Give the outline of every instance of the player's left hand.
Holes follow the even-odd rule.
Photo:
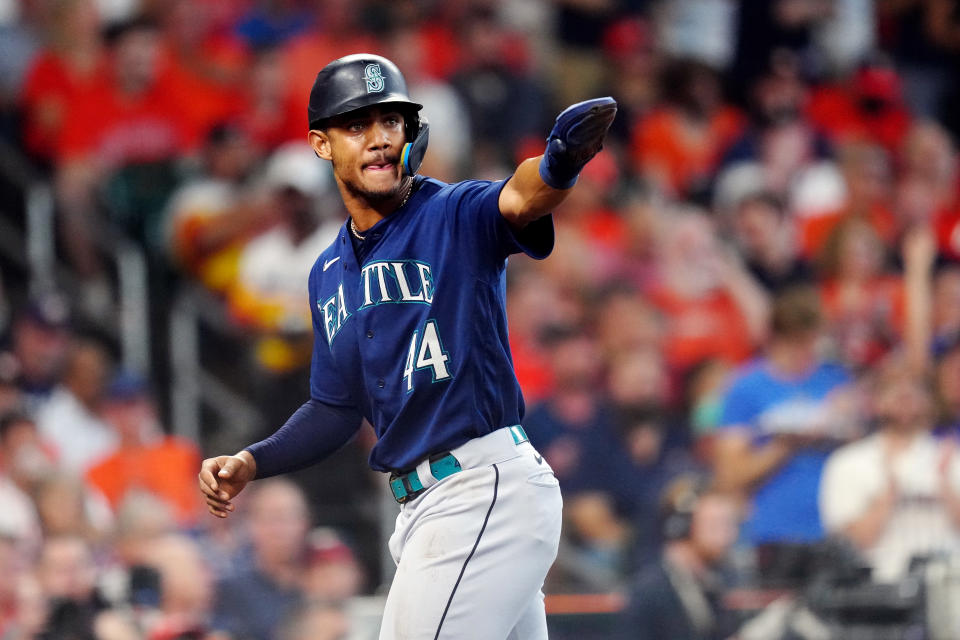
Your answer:
[[[616,115],[617,105],[612,97],[603,97],[576,103],[560,113],[547,139],[547,145],[540,167],[540,174],[546,184],[557,189],[566,189],[572,187],[585,164],[602,149],[604,138]]]

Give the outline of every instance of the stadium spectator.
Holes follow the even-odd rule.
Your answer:
[[[770,192],[757,192],[746,196],[736,205],[732,225],[737,245],[744,258],[746,267],[754,278],[770,293],[774,295],[794,286],[812,283],[815,277],[810,264],[799,255],[794,227],[781,199]]]
[[[262,48],[255,52],[241,91],[231,113],[231,120],[249,136],[259,153],[264,155],[289,142],[303,140],[303,129],[304,125],[303,102],[297,102],[291,90],[291,82],[283,58],[283,52],[277,48]]]
[[[534,444],[547,460],[561,481],[576,473],[585,441],[595,437],[608,438],[612,432],[609,417],[603,407],[600,382],[601,371],[596,342],[583,328],[571,326],[555,326],[546,329],[541,337],[541,343],[550,360],[553,382],[551,393],[539,404],[528,412],[524,419],[524,426]]]
[[[689,60],[680,60],[672,63],[665,71],[662,79],[665,103],[642,118],[635,128],[631,146],[631,157],[636,171],[645,179],[650,181],[663,193],[671,197],[703,196],[709,187],[712,175],[729,145],[739,136],[743,128],[743,117],[732,107],[723,104],[719,77],[713,69],[702,63]]]
[[[654,30],[645,18],[635,15],[624,17],[610,24],[603,36],[603,48],[607,64],[611,69],[606,80],[610,86],[610,93],[617,99],[619,115],[612,124],[609,137],[611,144],[621,146],[631,138],[632,126],[657,105],[660,94],[659,75],[665,58],[657,47]]]
[[[879,4],[879,21],[881,33],[886,36],[885,48],[892,53],[902,74],[904,86],[903,95],[912,112],[921,117],[934,117],[943,118],[950,86],[950,78],[953,71],[948,43],[944,41],[944,36],[951,33],[957,22],[951,14],[951,2],[913,2],[901,3],[893,2]]]
[[[802,60],[815,60],[817,55],[813,37],[815,29],[822,20],[830,16],[834,4],[832,0],[794,1],[790,0],[771,2],[764,0],[741,0],[737,14],[736,44],[731,76],[735,91],[741,96],[747,95],[748,89],[758,76],[762,74],[774,53],[780,50],[786,50]]]
[[[904,323],[904,283],[901,277],[886,270],[884,247],[873,227],[865,221],[851,218],[837,225],[828,238],[821,254],[821,264],[824,277],[821,287],[821,296],[829,334],[836,354],[847,366],[858,369],[867,367],[874,363],[894,345],[902,334]]]
[[[20,433],[25,422],[31,424],[25,414],[7,413],[0,416],[0,515],[0,537],[6,542],[16,542],[19,552],[25,555],[36,551],[39,547],[41,539],[40,522],[34,505],[28,492],[29,488],[21,486],[17,480],[20,463]],[[0,548],[0,559],[2,559],[4,550]]]
[[[649,292],[649,299],[670,322],[665,324],[664,351],[671,370],[681,374],[705,358],[720,356],[734,363],[744,361],[765,338],[769,302],[763,289],[744,268],[738,256],[720,243],[715,234],[713,221],[697,210],[673,212],[671,223],[661,243],[658,278]]]
[[[713,204],[723,213],[735,207],[743,197],[756,192],[771,192],[790,204],[790,208],[807,216],[811,210],[831,209],[840,206],[839,193],[842,179],[832,159],[832,148],[822,134],[804,116],[803,112],[809,91],[803,80],[798,60],[782,53],[772,58],[768,71],[752,87],[749,104],[749,125],[742,135],[734,141],[724,154],[722,171],[717,175]]]
[[[16,314],[12,325],[9,352],[3,356],[6,379],[13,379],[24,396],[24,401],[28,410],[35,411],[47,400],[62,375],[70,341],[70,310],[64,298],[56,293],[33,298]]]
[[[283,479],[269,479],[255,486],[255,491],[248,499],[248,523],[251,542],[253,565],[243,572],[220,582],[217,586],[217,600],[215,606],[215,628],[230,633],[234,640],[257,640],[271,637],[302,600],[302,585],[309,524],[309,513],[303,492],[291,482]]]
[[[820,506],[825,530],[849,538],[866,556],[877,581],[895,581],[907,574],[912,557],[960,551],[960,469],[952,443],[937,440],[931,433],[935,413],[931,390],[925,381],[912,376],[899,360],[892,360],[879,370],[873,401],[878,428],[872,435],[842,447],[831,455],[824,469],[820,495]]]
[[[74,125],[65,128],[59,143],[56,185],[63,241],[73,265],[91,289],[83,300],[95,311],[109,308],[109,289],[92,232],[99,217],[97,196],[105,196],[114,221],[136,239],[155,248],[163,246],[159,212],[176,183],[174,169],[180,155],[191,152],[196,142],[196,132],[188,115],[193,112],[185,102],[191,98],[179,92],[172,76],[163,66],[161,36],[154,22],[139,18],[110,26],[108,34],[110,68],[91,89],[78,96],[65,117]]]
[[[558,100],[565,105],[580,99],[584,95],[597,95],[606,80],[604,62],[597,50],[609,25],[618,17],[619,8],[615,2],[584,2],[577,0],[563,0],[556,3],[556,24],[554,37],[559,50],[557,58],[548,69],[559,76],[554,84]]]
[[[312,86],[318,70],[318,61],[328,61],[358,52],[381,54],[382,41],[368,32],[356,9],[358,5],[354,0],[329,0],[313,6],[315,18],[309,29],[291,38],[282,45],[283,64],[286,71],[285,76],[291,84],[291,99],[301,107],[307,104]]]
[[[15,408],[5,412],[0,412],[0,474],[4,474],[24,492],[30,493],[43,478],[54,470],[54,457],[49,447],[41,437],[35,421],[27,412]]]
[[[529,74],[521,63],[510,58],[510,44],[522,47],[522,43],[511,42],[510,34],[498,19],[492,7],[474,5],[469,16],[460,23],[463,61],[457,72],[450,78],[450,82],[458,92],[466,107],[471,127],[471,138],[474,142],[472,170],[475,175],[502,176],[506,166],[511,166],[518,142],[531,137],[539,139],[546,101],[539,77]]]
[[[67,359],[62,381],[47,401],[37,412],[37,423],[42,435],[54,448],[58,463],[61,468],[76,473],[81,473],[116,446],[118,440],[112,429],[104,423],[99,414],[105,388],[111,374],[111,363],[108,352],[102,344],[92,339],[79,339],[71,346]]]
[[[198,527],[190,532],[204,549],[205,561],[213,573],[215,581],[220,581],[244,571],[249,563],[239,562],[238,559],[246,548],[248,541],[243,527],[225,526],[223,520],[202,518],[197,522]],[[175,522],[171,513],[170,518],[171,523]]]
[[[599,433],[584,441],[576,474],[565,483],[565,512],[572,529],[572,534],[595,560],[600,567],[604,561],[619,580],[633,567],[647,563],[655,557],[663,540],[656,525],[660,493],[675,476],[694,469],[683,428],[662,408],[654,404],[641,405],[615,405],[611,412],[614,431],[610,439]],[[614,535],[617,531],[623,536],[620,540]]]
[[[960,246],[953,248],[951,243],[960,243],[958,239],[952,238],[954,228],[960,221],[960,210],[957,153],[949,135],[941,126],[934,122],[921,121],[914,124],[905,136],[899,158],[901,165],[899,173],[896,196],[897,216],[901,225],[907,227],[919,224],[933,224],[937,230],[940,250],[945,256],[960,255]]]
[[[733,56],[734,36],[737,7],[724,0],[687,0],[663,6],[657,14],[658,41],[664,52],[675,58],[688,58],[698,60],[718,70],[722,70],[729,66]]]
[[[557,209],[558,223],[587,242],[591,253],[599,258],[598,268],[602,275],[612,270],[605,262],[622,263],[619,254],[625,250],[628,236],[625,222],[615,209],[616,187],[620,180],[620,172],[614,156],[606,151],[601,151],[581,174],[578,180],[578,187]]]
[[[903,93],[901,80],[890,60],[883,56],[874,56],[865,60],[851,76],[843,78],[841,83],[834,86],[823,86],[813,91],[807,107],[809,117],[813,123],[839,144],[854,141],[870,141],[878,144],[891,153],[897,152],[911,123],[910,114],[903,103]]]
[[[173,512],[169,505],[152,494],[144,492],[130,492],[117,510],[112,541],[116,573],[125,577],[130,568],[147,564],[149,559],[149,555],[156,541],[177,531],[177,523]],[[128,577],[122,579],[129,581]]]
[[[507,303],[511,352],[514,356],[515,372],[524,394],[525,401],[532,407],[541,401],[551,390],[553,383],[549,356],[539,339],[547,327],[569,323],[580,314],[577,307],[571,308],[570,299],[553,280],[545,280],[532,270],[515,272],[511,274],[512,281],[507,293]]]
[[[44,163],[51,163],[56,157],[61,138],[68,123],[67,115],[76,99],[100,81],[107,68],[107,62],[100,31],[100,17],[95,0],[71,0],[52,4],[47,44],[32,61],[27,73],[20,104],[25,118],[23,136],[24,147],[37,159]]]
[[[113,525],[109,506],[101,495],[91,491],[86,487],[81,478],[73,474],[62,472],[55,472],[46,476],[37,485],[33,494],[43,530],[45,536],[77,537],[92,545],[100,544]]]
[[[271,212],[247,180],[257,159],[250,137],[241,129],[228,123],[213,127],[208,134],[202,155],[203,166],[202,173],[179,187],[171,196],[164,218],[168,229],[169,251],[173,260],[178,267],[212,291],[224,293],[236,279],[240,254],[244,245],[253,235],[273,222]]]
[[[723,408],[723,399],[733,374],[735,367],[719,357],[703,361],[689,371],[682,385],[684,394],[682,405],[688,423],[693,444],[693,454],[698,463],[709,466],[713,464],[714,456],[714,443],[721,420]]]
[[[269,192],[269,207],[275,210],[276,224],[252,239],[243,247],[239,259],[237,278],[228,292],[228,301],[235,316],[241,323],[264,336],[257,348],[259,364],[268,371],[284,373],[304,365],[310,354],[311,334],[310,309],[302,291],[302,285],[320,252],[331,243],[342,225],[343,217],[339,206],[322,197],[332,182],[328,169],[315,161],[313,151],[304,143],[292,143],[277,150],[268,161],[264,179]]]
[[[610,360],[622,354],[652,349],[659,351],[663,335],[665,318],[638,292],[628,287],[620,286],[613,286],[601,294],[596,302],[596,315],[594,320],[598,342],[605,360]],[[629,318],[629,322],[624,322],[624,318]]]
[[[198,518],[202,505],[196,494],[193,475],[201,460],[200,452],[192,442],[165,434],[160,424],[156,405],[146,381],[136,374],[120,373],[107,386],[101,414],[115,435],[117,445],[86,470],[86,480],[107,499],[112,508],[116,509],[132,491],[149,492],[169,504],[181,526],[193,525]]]
[[[839,162],[845,185],[845,199],[839,209],[831,211],[808,212],[798,218],[801,245],[804,256],[815,259],[822,251],[827,239],[839,223],[852,218],[863,220],[870,224],[888,249],[893,249],[900,230],[892,205],[891,173],[892,169],[889,156],[883,149],[875,145],[857,142],[842,147],[839,151]]]
[[[904,278],[906,290],[906,320],[904,332],[905,353],[910,371],[919,376],[932,376],[937,408],[936,424],[939,435],[955,435],[960,433],[957,428],[960,424],[960,293],[960,268],[951,264],[936,271],[937,249],[934,229],[928,224],[918,224],[904,237],[903,248]]]
[[[261,1],[251,3],[247,12],[241,16],[234,28],[236,33],[252,48],[258,48],[277,45],[309,30],[314,24],[317,16],[302,3],[294,2],[266,2]]]
[[[323,527],[312,530],[308,538],[307,563],[303,586],[305,599],[312,602],[344,604],[361,591],[364,579],[363,572],[353,552],[333,529]]]
[[[349,619],[341,605],[320,602],[310,603],[296,610],[284,624],[282,629],[278,636],[278,640],[344,640],[349,637],[350,627]]]
[[[823,327],[818,298],[813,290],[802,288],[783,293],[775,300],[771,321],[771,336],[765,355],[737,372],[724,398],[720,429],[716,436],[714,464],[718,488],[738,494],[747,500],[751,510],[744,526],[743,537],[749,544],[812,542],[824,538],[818,513],[817,496],[821,471],[829,451],[824,443],[848,438],[849,419],[840,411],[841,390],[850,382],[850,376],[838,365],[823,361],[818,355],[817,346]]]
[[[662,244],[669,222],[664,210],[670,206],[651,190],[646,190],[646,193],[629,195],[626,200],[618,206],[619,215],[623,217],[626,236],[619,257],[622,264],[615,265],[608,277],[610,283],[617,283],[634,288],[640,292],[647,292],[656,284],[658,276],[658,263]]]
[[[48,603],[49,611],[42,637],[84,640],[91,637],[95,616],[106,607],[96,589],[97,571],[91,549],[83,539],[73,536],[49,537],[44,543],[37,567],[37,575],[43,595]]]
[[[14,558],[6,560],[2,558],[7,541],[0,538],[0,573],[5,579],[0,584],[5,592],[0,598],[3,598],[3,613],[0,613],[0,632],[5,640],[32,640],[41,636],[49,613],[49,608],[36,576]]]
[[[227,301],[233,320],[251,335],[252,353],[246,364],[256,381],[253,392],[265,409],[266,425],[281,421],[301,402],[304,380],[299,372],[308,365],[312,347],[312,335],[309,303],[303,295],[302,286],[320,252],[332,242],[342,225],[345,215],[338,203],[323,196],[333,183],[328,168],[317,162],[312,150],[304,143],[290,143],[276,150],[266,164],[263,179],[265,194],[263,216],[274,223],[243,245],[238,258],[237,276],[227,291]]]
[[[695,476],[686,475],[677,478],[663,490],[659,521],[666,541],[660,559],[643,568],[632,582],[629,601],[614,638],[645,640],[668,638],[679,640],[710,640],[731,637],[736,630],[736,617],[723,603],[723,583],[719,571],[736,541],[739,516],[736,502],[730,496],[710,490]]]
[[[176,0],[169,3],[159,17],[163,40],[163,54],[166,71],[172,76],[170,81],[181,95],[189,98],[190,108],[187,114],[191,121],[191,127],[200,136],[205,136],[212,126],[242,112],[240,97],[248,61],[248,53],[245,44],[240,38],[226,30],[217,28],[217,9],[213,3]]]
[[[878,27],[876,18],[877,8],[873,3],[856,0],[832,0],[832,5],[828,14],[819,20],[814,32],[814,41],[823,58],[829,75],[841,75],[852,69],[876,49],[878,37]]]
[[[675,399],[668,370],[663,357],[659,350],[650,346],[623,350],[609,356],[607,360],[608,366],[606,378],[607,401],[616,406],[649,406],[668,407],[673,406]]]
[[[159,578],[159,589],[158,616],[150,622],[146,640],[175,640],[186,637],[198,640],[213,640],[214,635],[209,629],[214,592],[213,578],[198,544],[184,535],[168,535],[151,544],[146,566],[156,570]]]

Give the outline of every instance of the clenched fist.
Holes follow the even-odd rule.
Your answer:
[[[219,456],[207,459],[203,461],[199,475],[200,490],[204,495],[210,513],[221,518],[227,517],[229,512],[235,510],[231,500],[240,493],[247,483],[256,477],[256,461],[248,451],[244,450],[233,456]]]

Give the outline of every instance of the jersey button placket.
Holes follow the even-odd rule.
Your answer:
[[[374,332],[372,330],[368,330],[366,333],[366,337],[371,340],[374,336]]]
[[[382,389],[383,388],[385,387],[385,381],[383,378],[379,378],[377,382],[377,386]]]

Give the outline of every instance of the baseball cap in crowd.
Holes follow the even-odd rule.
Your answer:
[[[934,341],[933,348],[933,354],[936,359],[940,360],[953,353],[960,350],[960,331],[958,331],[943,337],[938,338]]]
[[[149,396],[151,392],[150,386],[147,380],[142,375],[129,371],[121,371],[115,375],[106,388],[105,396],[108,401],[119,403],[131,402]]]
[[[633,54],[653,51],[655,42],[652,30],[647,20],[635,17],[631,17],[618,20],[610,25],[603,34],[603,49],[607,56],[616,61],[624,59]]]
[[[882,56],[875,56],[864,61],[857,70],[853,78],[855,91],[862,97],[884,103],[891,103],[898,102],[902,95],[902,83],[897,71],[889,60]]]
[[[310,564],[321,563],[347,562],[352,563],[356,562],[355,554],[334,529],[327,527],[317,527],[311,531],[308,537],[308,560]]]
[[[306,143],[292,142],[279,147],[267,160],[264,179],[268,186],[275,189],[292,188],[309,197],[318,197],[328,188],[331,178],[328,164],[318,159],[310,146]]]
[[[33,298],[28,301],[24,309],[23,318],[46,329],[55,330],[64,330],[69,328],[71,318],[70,307],[65,297],[58,293],[48,293]]]

